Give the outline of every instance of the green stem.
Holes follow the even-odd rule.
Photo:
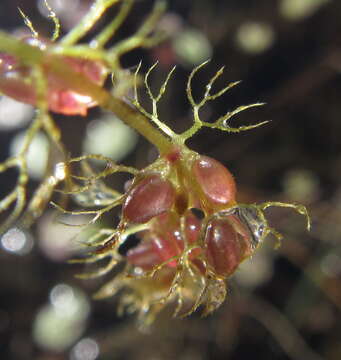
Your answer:
[[[0,31],[0,51],[8,53],[18,58],[23,64],[28,65],[36,65],[41,63],[44,56],[43,52],[37,47],[33,47],[2,31]]]
[[[161,155],[168,153],[173,146],[173,145],[169,139],[165,137],[162,133],[149,122],[145,116],[137,112],[136,110],[121,99],[110,96],[106,104],[101,104],[104,108],[114,113],[121,119],[147,139],[150,142],[155,145],[158,149]]]
[[[60,57],[51,54],[36,47],[26,44],[12,36],[0,31],[0,50],[10,54],[16,57],[23,63],[30,66],[41,66],[44,71],[59,77],[66,87],[73,90],[78,93],[89,96],[99,104],[99,106],[112,112],[129,126],[133,128],[149,141],[156,146],[161,154],[165,154],[171,149],[172,145],[171,141],[148,121],[146,117],[121,98],[117,98],[101,87],[95,84],[81,74],[72,70],[65,62],[60,61]]]
[[[61,44],[68,45],[72,45],[76,43],[80,39],[91,29],[100,18],[106,10],[114,4],[120,0],[98,0],[91,6],[88,12],[82,19],[79,24],[75,27],[66,35],[65,35],[61,41]]]
[[[134,0],[126,0],[126,1],[122,3],[120,10],[118,14],[105,28],[94,40],[95,42],[95,46],[100,48],[104,46],[114,35],[117,30],[119,29],[123,22],[126,18],[130,11],[134,2]]]

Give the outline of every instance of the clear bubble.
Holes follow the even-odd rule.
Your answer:
[[[65,179],[66,175],[66,167],[65,163],[61,162],[55,165],[54,171],[54,175],[57,180],[61,180]]]
[[[65,284],[57,284],[51,291],[49,296],[50,302],[54,310],[59,316],[64,317],[71,318],[78,321],[83,320],[87,317],[90,309],[88,301],[83,293],[78,289]]]
[[[142,275],[144,272],[145,271],[141,268],[136,266],[135,268],[134,266],[134,274],[137,275]]]
[[[17,228],[10,228],[1,238],[1,245],[6,251],[20,255],[24,255],[30,252],[33,246],[33,241],[31,237],[23,231]]]
[[[98,345],[96,341],[90,338],[84,338],[79,341],[74,347],[71,352],[70,360],[94,360],[98,357],[99,353],[99,349]]]
[[[41,347],[48,350],[57,351],[62,351],[71,345],[81,336],[85,329],[87,318],[90,310],[90,306],[88,301],[84,294],[80,290],[65,284],[58,284],[50,291],[50,303],[44,306],[38,311],[33,324],[33,336],[36,343]]]
[[[50,300],[51,304],[55,307],[56,311],[60,311],[61,313],[66,315],[67,314],[72,313],[77,310],[77,305],[72,287],[69,286],[64,284],[60,284],[55,286],[52,290],[50,294]]]

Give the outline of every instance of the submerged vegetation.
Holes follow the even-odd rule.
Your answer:
[[[95,294],[95,298],[104,298],[120,292],[121,308],[129,312],[137,312],[141,324],[149,324],[163,307],[171,303],[176,303],[174,314],[178,316],[188,315],[202,305],[204,316],[219,307],[226,297],[226,281],[234,272],[240,263],[252,255],[268,235],[273,235],[280,241],[282,236],[267,221],[265,210],[272,206],[291,208],[306,217],[308,230],[310,225],[306,208],[301,205],[272,201],[259,204],[242,204],[236,200],[237,188],[234,179],[229,170],[217,160],[194,152],[186,146],[186,142],[204,127],[231,133],[252,130],[267,122],[244,126],[233,126],[231,122],[238,113],[264,104],[256,103],[239,107],[222,115],[213,121],[204,121],[201,110],[206,104],[217,99],[239,83],[233,82],[219,90],[213,91],[216,82],[223,74],[224,68],[219,69],[209,80],[200,99],[194,99],[193,78],[203,69],[207,62],[195,67],[187,80],[186,93],[187,99],[192,108],[192,122],[185,131],[179,134],[163,122],[157,109],[175,69],[168,72],[157,93],[150,85],[150,76],[157,64],[153,65],[144,76],[140,75],[141,63],[131,72],[121,66],[121,57],[139,47],[151,47],[163,39],[164,35],[158,31],[156,25],[166,7],[164,1],[157,1],[152,11],[134,34],[111,45],[117,31],[122,27],[134,1],[97,0],[82,21],[65,36],[59,37],[59,21],[46,3],[56,28],[50,40],[42,38],[24,14],[24,20],[32,32],[31,36],[19,39],[0,31],[0,92],[21,101],[34,105],[37,109],[36,116],[27,129],[20,153],[0,164],[2,174],[12,167],[19,171],[15,188],[0,201],[0,210],[7,215],[2,224],[2,233],[14,225],[26,228],[39,218],[50,203],[62,214],[92,216],[85,228],[98,223],[97,230],[88,237],[84,246],[88,251],[85,257],[71,262],[92,263],[106,259],[106,265],[98,268],[95,272],[81,274],[82,279],[97,277],[119,268],[113,278]],[[142,169],[115,163],[112,159],[97,154],[72,157],[63,143],[58,121],[53,118],[53,113],[86,116],[88,109],[97,106],[115,115],[155,146],[159,155],[155,161]],[[43,132],[48,136],[50,151],[59,154],[30,199],[27,195],[28,174],[26,154],[38,132]],[[95,36],[86,43],[80,42],[107,10],[114,6],[119,7],[116,17]],[[106,180],[118,173],[126,173],[131,177],[123,192],[108,185]],[[118,249],[135,233],[141,242],[123,255]],[[151,102],[151,110],[147,110],[138,99],[142,84]],[[111,212],[119,216],[109,228],[101,223],[101,218]]]

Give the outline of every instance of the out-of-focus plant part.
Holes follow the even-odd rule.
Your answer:
[[[179,61],[190,67],[198,65],[204,62],[204,61],[212,56],[212,46],[206,36],[197,29],[186,28],[178,32],[174,38],[172,42],[173,48],[176,55]]]
[[[90,122],[87,127],[86,136],[83,142],[83,149],[85,154],[100,154],[119,162],[121,160],[134,149],[137,141],[137,135],[131,128],[126,125],[119,119],[111,115],[111,116],[107,114]],[[97,139],[101,139],[101,141],[97,141]]]
[[[36,343],[44,349],[60,352],[68,347],[76,341],[81,335],[85,329],[85,325],[89,312],[89,303],[84,293],[80,290],[65,284],[58,284],[50,291],[50,300],[49,304],[44,305],[37,314],[33,326],[33,335]]]
[[[34,114],[33,107],[29,105],[19,102],[11,98],[5,96],[1,96],[0,101],[0,128],[3,132],[3,130],[10,130],[22,127],[26,125],[32,119]],[[7,121],[10,117],[11,121]]]
[[[275,38],[275,34],[273,29],[270,25],[263,23],[251,22],[241,24],[237,31],[236,36],[236,41],[239,47],[243,50],[248,53],[257,54],[261,53],[271,47],[273,43]]]
[[[303,19],[312,15],[317,11],[324,5],[326,4],[331,0],[280,0],[280,11],[281,15],[289,20],[295,21]]]
[[[56,217],[55,211],[48,210],[42,215],[37,222],[37,242],[41,252],[45,257],[51,261],[64,262],[73,257],[84,249],[84,244],[92,234],[98,231],[98,225],[96,224],[79,234],[81,225],[89,221],[89,216],[83,216],[74,217],[66,215]],[[84,203],[79,202],[83,205]]]
[[[319,182],[312,172],[302,169],[296,169],[298,170],[293,170],[287,173],[283,180],[283,184],[284,190],[289,199],[297,199],[297,201],[303,201],[308,204],[314,202],[319,196]]]
[[[27,164],[27,172],[31,179],[39,180],[42,179],[45,174],[48,162],[48,157],[49,143],[44,133],[38,132],[30,145],[29,149],[25,155]],[[23,145],[25,137],[25,131],[24,131],[17,134],[13,139],[10,148],[10,152],[11,156],[15,157],[20,151]]]
[[[163,38],[154,28],[165,7],[165,2],[156,1],[154,8],[134,34],[111,45],[107,45],[127,17],[134,1],[96,0],[80,23],[59,40],[59,21],[47,3],[49,15],[56,25],[51,40],[41,38],[26,15],[22,15],[33,36],[19,40],[0,31],[0,48],[3,52],[0,57],[0,88],[5,94],[37,107],[37,115],[28,128],[19,151],[0,165],[0,172],[4,173],[12,167],[19,172],[16,186],[0,203],[0,210],[10,213],[3,226],[4,230],[17,221],[25,228],[39,218],[55,193],[56,200],[50,203],[67,218],[78,216],[86,221],[74,227],[83,227],[87,237],[85,248],[89,250],[86,257],[71,260],[72,263],[103,264],[91,271],[79,274],[79,278],[88,279],[105,275],[114,269],[119,273],[96,293],[95,298],[104,298],[122,291],[119,312],[137,313],[140,327],[147,327],[166,305],[175,304],[174,316],[187,316],[201,306],[203,315],[209,314],[222,304],[227,293],[226,282],[242,262],[250,257],[270,234],[280,241],[283,236],[270,225],[265,212],[270,207],[289,208],[304,216],[308,230],[311,222],[306,209],[303,205],[272,201],[255,204],[242,204],[237,201],[237,187],[231,172],[218,161],[190,150],[185,144],[203,128],[210,128],[229,133],[237,133],[264,126],[268,121],[247,125],[234,124],[235,116],[245,110],[264,105],[258,102],[236,107],[211,120],[204,117],[202,109],[239,84],[236,80],[217,90],[217,81],[223,75],[224,67],[220,68],[207,82],[200,97],[193,88],[193,80],[209,61],[202,61],[209,51],[209,45],[197,34],[195,45],[205,50],[195,60],[191,38],[185,40],[185,45],[189,46],[188,59],[197,65],[188,77],[185,94],[192,109],[192,123],[183,133],[178,133],[160,119],[159,107],[176,67],[170,70],[157,90],[151,87],[150,77],[158,63],[150,67],[144,76],[140,75],[141,61],[131,74],[121,66],[121,57],[138,47],[151,47]],[[160,157],[143,169],[116,163],[113,151],[101,150],[106,154],[87,154],[76,157],[70,156],[62,141],[62,135],[58,123],[51,114],[56,112],[65,115],[87,115],[88,108],[98,106],[113,114],[144,137],[156,147]],[[50,150],[57,154],[31,199],[27,202],[27,187],[29,176],[27,155],[40,133],[46,134]],[[120,6],[115,17],[87,43],[79,43],[111,6]],[[123,191],[112,186],[110,180],[122,172],[130,179]],[[140,243],[124,255],[119,251],[133,233],[140,239]],[[43,322],[40,317],[35,332],[38,343],[50,345],[42,326]],[[139,87],[143,84],[151,106],[142,105]],[[103,81],[111,74],[112,89],[106,89]],[[89,129],[88,136],[98,137],[98,128]],[[59,310],[59,302],[54,302],[53,290],[50,303]],[[85,143],[89,151],[100,151],[92,145]],[[101,221],[110,217],[110,224],[101,225]],[[51,315],[50,310],[43,312],[42,319]],[[73,326],[64,321],[65,332]],[[108,138],[120,137],[108,131]],[[113,213],[118,214],[118,221],[114,220]]]

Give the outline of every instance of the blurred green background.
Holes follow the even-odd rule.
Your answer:
[[[200,96],[207,81],[223,64],[227,67],[218,85],[231,81],[244,80],[239,86],[205,108],[204,116],[212,119],[237,106],[259,101],[268,103],[265,107],[250,110],[233,119],[233,124],[248,124],[271,119],[269,124],[248,132],[230,135],[206,129],[189,141],[191,147],[198,152],[214,157],[227,165],[237,180],[239,201],[248,203],[273,200],[303,203],[310,209],[313,223],[311,233],[306,232],[303,217],[284,209],[270,209],[268,213],[271,224],[286,235],[279,250],[273,250],[276,241],[269,238],[261,249],[229,279],[229,296],[223,306],[211,316],[201,319],[199,312],[184,320],[172,319],[170,310],[161,314],[148,333],[136,331],[133,317],[117,317],[115,313],[117,298],[94,302],[90,296],[106,279],[82,281],[73,277],[84,268],[65,263],[73,255],[75,230],[53,222],[51,212],[47,212],[28,234],[13,229],[11,235],[1,237],[0,264],[0,358],[4,360],[61,360],[128,359],[137,360],[280,359],[320,359],[337,360],[341,359],[341,146],[341,35],[341,2],[337,0],[171,0],[159,26],[169,34],[169,39],[150,51],[136,51],[123,59],[127,68],[134,67],[142,58],[144,71],[158,58],[159,67],[152,77],[156,87],[174,64],[178,65],[160,109],[161,118],[178,131],[189,125],[191,113],[185,94],[186,80],[192,68],[208,58],[212,59],[194,81],[194,95]],[[117,119],[94,108],[87,119],[56,116],[64,134],[65,143],[75,156],[83,152],[100,152],[141,169],[156,157],[155,150],[145,141],[129,130]],[[17,34],[23,31],[23,23],[17,8],[22,8],[42,35],[50,35],[53,27],[47,16],[42,0],[2,0],[0,4],[0,28]],[[33,109],[2,97],[0,101],[0,156],[2,160],[15,150],[23,130],[33,115]],[[80,0],[49,0],[60,19],[65,33],[88,9],[92,1]],[[148,0],[139,0],[118,36],[123,37],[133,31],[154,3]],[[36,141],[30,173],[38,181],[46,160],[43,155],[47,140],[42,137]],[[15,172],[0,177],[0,191],[5,194],[14,184]],[[116,12],[112,9],[101,22],[102,26]]]

